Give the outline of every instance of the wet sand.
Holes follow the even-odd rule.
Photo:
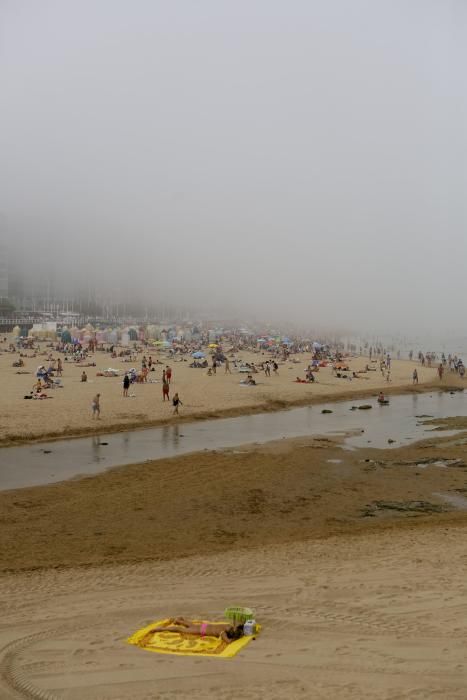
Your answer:
[[[161,560],[292,541],[374,529],[396,521],[437,517],[441,520],[463,520],[464,516],[436,494],[463,494],[467,488],[467,469],[463,436],[422,442],[408,447],[390,450],[362,449],[350,452],[340,449],[337,438],[303,438],[229,450],[188,454],[180,457],[118,468],[95,476],[39,487],[0,493],[0,517],[2,524],[0,559],[2,570],[16,571],[27,569],[124,562],[150,558]]]
[[[467,573],[464,540],[467,512],[453,508],[441,495],[457,495],[462,505],[467,487],[464,435],[397,449],[343,452],[333,440],[303,439],[126,467],[88,479],[0,494],[2,622],[0,629],[0,697],[9,700],[18,697],[52,700],[128,700],[208,698],[323,698],[327,700],[394,700],[401,697],[463,699],[467,683],[465,602]],[[252,605],[265,631],[234,660],[183,658],[151,654],[125,644],[126,637],[141,626],[166,615],[219,616],[228,604]]]
[[[25,358],[26,366],[19,370],[11,366],[18,355],[0,352],[0,379],[2,386],[0,397],[0,445],[4,445],[60,437],[112,432],[197,419],[233,416],[343,398],[374,396],[380,391],[401,393],[412,390],[412,369],[417,366],[420,382],[416,390],[422,391],[426,388],[462,384],[457,376],[449,375],[440,383],[437,378],[435,369],[421,367],[407,361],[393,361],[390,383],[386,382],[379,371],[371,371],[352,381],[333,376],[330,367],[319,369],[316,384],[299,384],[294,381],[297,376],[304,377],[304,370],[310,359],[310,355],[297,355],[297,363],[290,361],[279,364],[279,376],[265,377],[263,373],[255,374],[258,387],[241,386],[239,382],[245,375],[240,374],[232,367],[232,374],[225,374],[221,367],[215,376],[207,376],[206,370],[187,367],[190,362],[173,362],[159,353],[162,364],[148,378],[157,382],[131,386],[129,399],[122,396],[122,377],[97,377],[96,372],[111,367],[124,371],[133,366],[141,367],[141,354],[136,363],[126,363],[121,360],[112,360],[108,353],[96,352],[91,359],[96,362],[96,367],[83,367],[64,362],[63,388],[48,391],[49,399],[39,401],[23,399],[30,391],[35,380],[35,372],[39,364],[47,362],[45,357]],[[174,417],[172,404],[162,401],[161,375],[163,366],[168,363],[173,367],[173,380],[172,393],[177,390],[183,403],[179,417]],[[91,414],[91,399],[98,391],[101,395],[102,412],[100,421],[93,421]],[[268,357],[259,353],[238,353],[238,359],[259,363]],[[360,357],[350,360],[351,370],[358,371],[365,368],[369,358]],[[79,378],[84,368],[88,373],[88,382],[82,383]],[[16,374],[17,370],[31,374]]]

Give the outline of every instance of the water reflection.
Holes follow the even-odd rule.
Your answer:
[[[344,443],[345,449],[353,449],[370,445],[377,448],[392,448],[427,437],[427,428],[417,416],[427,415],[436,417],[467,416],[466,395],[437,392],[433,394],[415,394],[390,397],[390,404],[381,409],[373,399],[360,402],[348,401],[234,418],[179,424],[175,422],[161,427],[131,432],[57,441],[49,444],[43,443],[40,448],[30,445],[0,449],[0,490],[51,483],[84,474],[97,473],[111,467],[172,457],[190,452],[233,447],[248,443],[262,443],[286,437],[293,438],[308,435],[334,435],[345,432],[349,436]],[[371,403],[374,410],[349,410],[354,404]],[[321,414],[326,407],[333,412]],[[443,432],[446,437],[451,433]]]
[[[101,450],[100,443],[100,437],[98,436],[92,436],[91,441],[92,455],[92,459],[93,463],[98,463],[101,461],[100,450]]]
[[[179,446],[180,440],[180,429],[178,424],[172,427],[172,445],[175,449]]]

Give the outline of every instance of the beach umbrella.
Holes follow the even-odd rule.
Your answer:
[[[200,359],[205,357],[205,355],[203,352],[199,351],[192,353],[192,357],[196,359]]]

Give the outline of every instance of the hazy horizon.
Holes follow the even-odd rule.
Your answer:
[[[67,284],[90,280],[106,294],[225,309],[229,312],[327,327],[409,333],[462,331],[459,305],[467,289],[464,262],[467,252],[467,89],[463,75],[467,56],[467,4],[461,0],[345,0],[277,2],[273,0],[177,2],[101,0],[4,0],[0,6],[1,136],[1,237],[24,262],[25,271],[41,265],[60,270]]]

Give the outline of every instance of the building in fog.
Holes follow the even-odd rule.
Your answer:
[[[0,242],[0,298],[8,298],[9,294],[9,285],[8,264],[8,260],[6,246]]]

